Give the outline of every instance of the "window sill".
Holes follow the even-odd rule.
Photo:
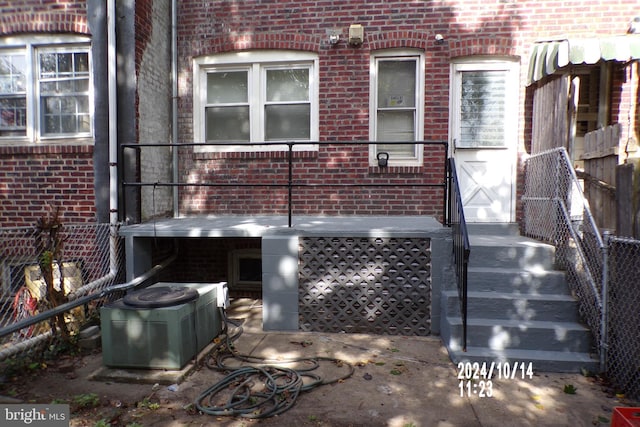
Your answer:
[[[272,151],[208,151],[194,150],[192,154],[194,160],[234,159],[287,159],[290,151],[286,150]],[[303,151],[297,150],[292,151],[292,156],[294,159],[313,158],[317,158],[318,150],[305,150]]]
[[[15,142],[9,143],[0,142],[0,155],[30,154],[34,155],[45,154],[58,154],[81,153],[93,153],[94,146],[93,141],[88,142],[68,141],[58,141],[54,143],[37,143],[23,142],[16,144]]]
[[[395,166],[391,165],[386,167],[373,166],[369,166],[368,171],[369,175],[421,175],[425,173],[425,166]]]

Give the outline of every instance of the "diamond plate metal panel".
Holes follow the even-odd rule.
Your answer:
[[[300,329],[304,331],[363,333],[424,336],[430,334],[431,276],[430,265],[430,240],[426,238],[342,238],[307,237],[300,239],[299,298]]]

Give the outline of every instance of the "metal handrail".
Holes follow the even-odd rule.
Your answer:
[[[449,210],[447,225],[451,226],[453,233],[453,250],[455,266],[456,280],[460,305],[463,333],[463,351],[467,350],[467,331],[468,269],[468,265],[471,251],[459,184],[454,158],[449,158],[448,161],[449,184],[448,188]]]
[[[448,143],[444,141],[395,141],[391,142],[371,141],[325,141],[319,142],[302,141],[298,142],[271,142],[249,143],[245,142],[173,143],[139,143],[121,144],[121,159],[125,159],[125,149],[132,149],[139,150],[145,147],[157,148],[162,147],[170,147],[174,148],[187,147],[230,146],[238,147],[275,146],[287,147],[288,174],[286,178],[286,183],[253,183],[231,182],[222,183],[204,182],[193,183],[179,182],[127,182],[122,176],[120,180],[121,195],[127,187],[261,187],[286,187],[288,191],[288,226],[292,228],[293,204],[293,189],[304,187],[396,187],[400,186],[413,187],[438,187],[443,188],[442,210],[443,222],[447,223],[447,161]],[[396,145],[409,144],[418,144],[428,146],[443,146],[443,169],[442,182],[436,183],[409,183],[403,184],[384,182],[364,183],[360,182],[346,183],[315,183],[295,181],[293,168],[294,158],[294,146],[339,145],[372,145],[374,144]],[[125,211],[125,199],[122,204]]]
[[[547,211],[553,213],[552,218],[555,222],[551,224],[551,230],[546,230],[531,224],[540,218],[530,218],[525,209],[524,222],[526,235],[548,241],[558,249],[564,250],[569,246],[578,258],[570,269],[584,291],[590,292],[591,296],[583,302],[599,314],[598,327],[595,326],[596,319],[591,318],[587,322],[598,339],[597,345],[602,369],[604,369],[607,347],[607,296],[608,292],[607,247],[593,217],[588,202],[584,196],[575,171],[567,151],[564,147],[557,147],[531,156],[526,162],[526,168],[532,173],[537,172],[531,164],[535,161],[546,161],[546,166],[557,176],[549,176],[552,188],[541,189],[536,185],[525,184],[525,189],[522,199],[523,204],[534,204],[553,206]],[[569,239],[574,243],[568,244]]]

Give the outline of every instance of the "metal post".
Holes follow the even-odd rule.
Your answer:
[[[450,184],[448,177],[449,176],[448,171],[448,144],[445,140],[444,147],[444,155],[443,153],[444,160],[443,164],[444,168],[443,175],[444,173],[443,209],[443,224],[448,225],[447,212],[448,189]]]
[[[447,214],[447,216],[445,224],[450,227],[452,226],[453,205],[452,201],[453,183],[453,174],[451,170],[452,166],[452,162],[448,160],[447,164],[446,173],[448,174],[447,179],[447,188],[445,198],[445,207]]]
[[[289,168],[288,175],[288,227],[291,228],[292,226],[292,187],[293,181],[292,177],[293,173],[292,168],[292,155],[293,143],[289,141],[288,146],[288,170]]]
[[[603,234],[604,240],[602,248],[602,258],[603,262],[602,271],[601,300],[601,317],[599,350],[600,356],[600,372],[606,372],[606,368],[608,345],[607,328],[608,330],[608,252],[610,241],[610,232],[604,230]]]

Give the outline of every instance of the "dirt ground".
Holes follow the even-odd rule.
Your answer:
[[[225,377],[223,373],[209,369],[201,358],[198,365],[178,384],[91,380],[93,374],[103,369],[100,349],[75,356],[66,356],[42,366],[2,379],[0,397],[3,402],[69,403],[72,415],[70,426],[254,426],[385,426],[389,427],[464,426],[609,426],[615,406],[640,406],[615,392],[602,378],[571,374],[556,374],[537,372],[532,377],[493,381],[493,396],[460,393],[457,369],[451,362],[437,337],[411,337],[308,333],[263,333],[260,326],[252,328],[247,321],[247,330],[236,342],[236,350],[243,353],[279,360],[310,356],[333,357],[346,361],[345,365],[325,363],[318,370],[323,379],[336,378],[348,372],[348,367],[353,366],[353,375],[349,378],[302,392],[291,409],[277,416],[260,420],[203,414],[193,404],[203,392]]]

